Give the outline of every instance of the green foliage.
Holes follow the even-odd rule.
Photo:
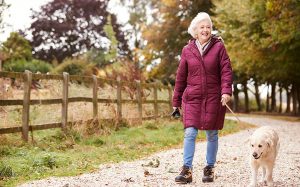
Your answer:
[[[6,61],[13,61],[21,59],[24,59],[30,61],[32,58],[32,48],[28,40],[27,40],[17,32],[11,32],[10,35],[7,40],[3,43],[3,47],[2,49],[6,57]]]
[[[92,72],[95,65],[88,62],[87,58],[84,56],[80,56],[82,57],[67,58],[60,64],[56,67],[54,68],[52,72],[55,73],[62,74],[63,72],[67,72],[71,75],[92,75]]]
[[[157,124],[151,123],[145,123],[145,127],[146,129],[155,130],[159,128]]]
[[[110,41],[110,46],[107,54],[106,55],[104,60],[106,61],[113,62],[117,55],[117,50],[118,42],[115,36],[116,36],[116,34],[113,29],[111,18],[111,16],[109,16],[107,22],[108,23],[104,26],[104,30],[106,35]]]
[[[0,157],[5,156],[13,155],[15,153],[14,149],[12,149],[8,146],[1,146],[0,149]]]
[[[2,162],[0,165],[0,179],[4,179],[6,178],[13,177],[15,176],[15,172],[13,170],[11,166],[3,164]]]
[[[55,167],[57,167],[57,162],[55,156],[51,154],[48,153],[46,154],[40,158],[37,159],[33,161],[33,167],[39,168],[40,167],[46,167],[52,169]]]
[[[300,58],[298,54],[300,50],[300,1],[290,0],[281,0],[271,1],[269,0],[265,2],[265,10],[264,14],[266,18],[267,22],[262,22],[262,27],[268,36],[263,39],[262,43],[264,46],[272,49],[272,58],[280,64],[278,67],[278,72],[284,71],[284,75],[283,73],[279,74],[280,79],[283,79],[283,81],[292,83],[300,84]]]
[[[44,61],[33,59],[29,61],[24,59],[19,59],[17,60],[13,60],[4,64],[4,70],[9,71],[19,72],[23,72],[26,70],[28,70],[34,73],[38,72],[45,73],[49,72],[52,70],[52,66]]]
[[[128,23],[131,27],[127,34],[133,44],[132,49],[132,59],[130,56],[130,60],[132,60],[135,65],[134,68],[138,70],[139,71],[145,68],[145,65],[147,65],[147,61],[143,60],[143,51],[146,45],[146,43],[145,39],[141,36],[142,32],[147,26],[147,19],[149,19],[150,12],[151,12],[150,8],[152,3],[151,1],[139,0],[140,1],[136,0],[127,1],[122,0],[125,7],[126,5],[129,14],[129,18]]]
[[[110,42],[108,49],[100,48],[98,49],[94,48],[89,51],[86,55],[90,63],[96,64],[96,66],[102,68],[110,64],[112,64],[117,61],[116,60],[118,52],[118,41],[116,38],[116,33],[114,32],[112,23],[111,16],[108,16],[107,21],[107,22],[104,27],[104,31],[106,35]]]
[[[85,144],[88,145],[92,145],[98,147],[99,147],[105,144],[106,143],[103,139],[102,137],[94,137],[96,138],[92,138],[89,140],[85,140]]]
[[[300,33],[299,27],[300,25],[300,2],[291,0],[282,0],[270,1],[260,0],[256,1],[246,0],[239,0],[234,3],[230,1],[217,1],[215,12],[215,22],[225,40],[225,43],[232,61],[234,71],[239,82],[242,82],[253,77],[261,82],[278,82],[284,85],[288,85],[292,83],[299,82],[300,78],[300,74],[299,55],[296,55],[300,49],[299,47]]]

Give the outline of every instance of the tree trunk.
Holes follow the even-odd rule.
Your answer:
[[[258,85],[258,84],[255,80],[254,84],[255,88],[255,97],[257,105],[258,112],[259,111],[261,111],[262,110],[260,96]]]
[[[280,101],[279,108],[279,113],[282,113],[282,85],[280,85],[279,92],[279,103]]]
[[[272,83],[271,86],[271,112],[276,112],[276,83]]]
[[[300,90],[299,86],[297,90],[298,102],[298,115],[300,115]]]
[[[266,104],[266,112],[269,112],[270,111],[269,100],[269,85],[270,87],[269,83],[267,87],[267,91]]]
[[[236,113],[237,112],[239,111],[239,95],[238,97],[239,91],[237,85],[237,83],[235,83],[233,84],[234,88],[233,93],[234,98],[233,109]]]
[[[296,115],[297,115],[297,89],[295,84],[293,84],[292,87],[292,91],[293,105],[293,114]]]
[[[289,86],[285,87],[287,96],[287,104],[286,102],[287,106],[286,109],[286,113],[290,113],[291,112],[290,108],[291,110],[290,106],[291,94],[288,87]]]
[[[243,90],[245,97],[245,113],[249,113],[250,109],[249,111],[249,100],[248,93],[247,82],[246,80],[243,84]]]

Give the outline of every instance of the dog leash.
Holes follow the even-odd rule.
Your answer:
[[[238,117],[233,111],[227,104],[226,102],[225,105],[227,108],[234,116],[240,123],[241,121]]]

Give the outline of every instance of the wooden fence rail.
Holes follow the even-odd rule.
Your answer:
[[[138,112],[138,116],[137,118],[140,122],[145,119],[156,119],[159,117],[158,110],[158,104],[169,104],[169,110],[172,111],[172,106],[171,102],[172,96],[172,86],[167,86],[159,85],[155,83],[142,83],[138,81],[134,82],[129,82],[121,81],[119,77],[115,80],[110,80],[101,78],[94,76],[84,76],[70,75],[64,72],[63,75],[34,74],[29,71],[25,71],[25,73],[7,72],[0,72],[0,78],[13,78],[22,79],[24,83],[24,91],[23,100],[19,99],[0,100],[0,106],[12,106],[21,105],[23,106],[22,115],[22,127],[14,127],[0,128],[0,134],[22,132],[22,137],[24,141],[28,141],[28,137],[29,131],[40,130],[55,128],[61,128],[65,132],[68,124],[77,122],[72,121],[68,121],[68,107],[69,103],[78,102],[89,102],[93,103],[93,119],[96,119],[98,115],[98,103],[113,103],[117,104],[117,109],[116,120],[118,124],[123,119],[122,112],[122,104],[128,103],[137,104]],[[36,125],[29,125],[30,109],[30,105],[49,105],[52,104],[62,104],[61,117],[61,122]],[[61,80],[63,84],[62,94],[62,98],[48,99],[30,99],[32,80]],[[92,97],[69,97],[69,81],[79,81],[93,84],[93,88]],[[98,98],[98,85],[104,83],[114,85],[116,86],[116,99],[104,99]],[[132,86],[136,87],[136,99],[122,99],[122,86]],[[148,117],[143,117],[142,104],[153,104],[154,108],[154,116]],[[142,100],[142,88],[153,89],[153,100]],[[158,89],[168,90],[168,100],[159,100],[157,94]]]

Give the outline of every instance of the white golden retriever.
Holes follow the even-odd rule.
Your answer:
[[[280,145],[279,141],[279,137],[275,130],[272,127],[268,126],[264,126],[259,128],[254,132],[250,138],[251,157],[251,161],[250,161],[252,169],[252,177],[250,185],[251,187],[256,186],[257,182],[257,176],[258,170],[261,166],[262,167],[263,173],[263,182],[269,186],[273,186],[273,179],[272,177],[273,169]]]

